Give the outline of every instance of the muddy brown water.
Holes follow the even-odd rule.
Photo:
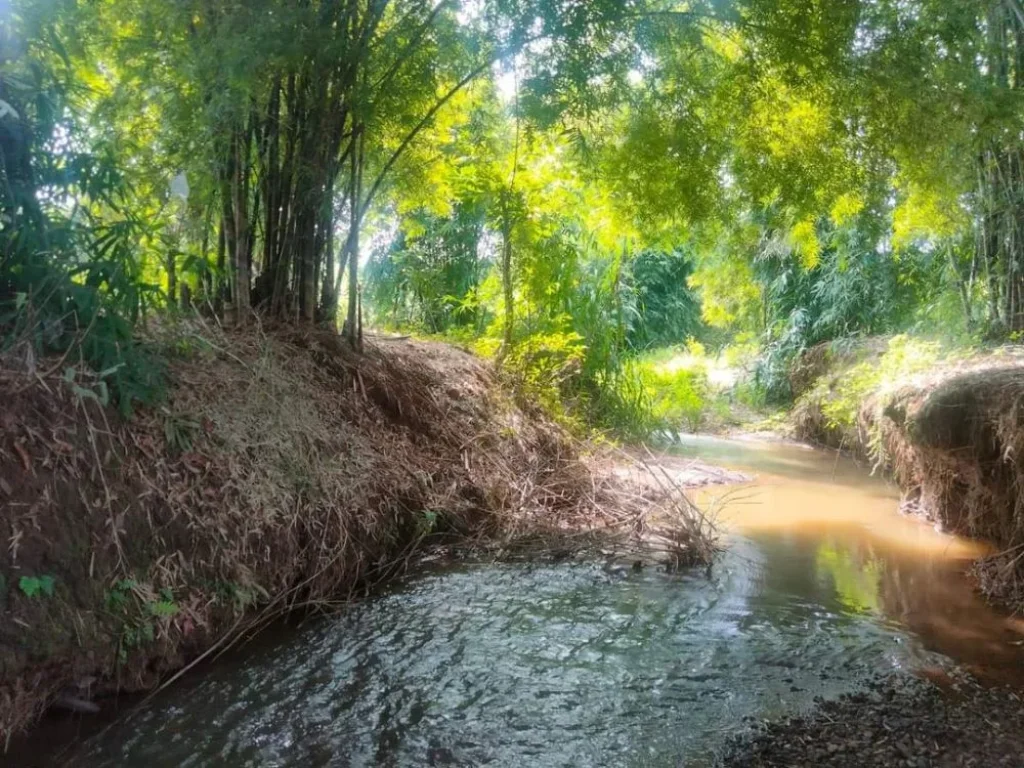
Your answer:
[[[983,549],[897,513],[897,490],[846,459],[799,446],[686,437],[677,452],[757,474],[754,484],[702,491],[700,500],[719,509],[729,547],[711,571],[683,575],[615,568],[605,564],[460,566],[422,574],[338,616],[272,635],[157,696],[57,758],[42,748],[26,764],[69,764],[80,766],[619,766],[710,765],[727,737],[753,719],[770,718],[809,707],[814,699],[860,689],[872,674],[897,669],[932,675],[956,662],[1001,679],[1020,679],[1024,623],[993,611],[975,595],[962,570]]]

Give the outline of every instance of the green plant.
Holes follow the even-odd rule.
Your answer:
[[[247,587],[233,582],[219,582],[214,589],[220,598],[232,604],[237,611],[241,611],[258,603],[260,599],[268,596],[265,590],[257,585]]]
[[[55,577],[51,575],[43,575],[39,576],[22,576],[19,580],[19,588],[27,598],[33,598],[40,594],[49,597],[54,596],[55,584]]]
[[[140,244],[149,240],[159,225],[140,211],[128,181],[118,170],[115,156],[109,146],[93,145],[77,120],[73,66],[51,18],[36,27],[23,6],[12,14],[9,8],[0,21],[0,32],[5,40],[23,40],[0,65],[0,128],[4,182],[0,197],[0,352],[29,347],[36,353],[52,353],[83,362],[99,375],[85,387],[68,379],[78,395],[103,403],[114,398],[126,413],[135,401],[152,402],[162,394],[163,368],[133,337],[134,326],[158,294],[158,288],[143,278]]]
[[[437,530],[438,524],[440,517],[438,512],[434,510],[427,510],[423,512],[422,516],[419,520],[419,525],[420,535],[427,536],[433,533]]]
[[[503,362],[503,373],[515,389],[533,399],[557,418],[568,418],[565,401],[573,396],[587,351],[581,336],[575,332],[532,334],[519,341],[508,353]]]
[[[635,349],[639,350],[680,343],[702,329],[700,302],[696,292],[689,287],[688,281],[693,271],[693,254],[688,254],[681,249],[670,251],[648,249],[637,254],[630,264],[630,272],[637,298],[640,320],[630,330],[628,342]]]
[[[170,456],[177,456],[192,449],[195,437],[199,433],[200,425],[195,421],[173,413],[165,408],[161,411],[164,416],[164,435]]]
[[[711,401],[706,372],[700,368],[690,369],[662,370],[654,367],[645,371],[644,384],[650,394],[653,416],[666,429],[675,433],[681,425],[693,432],[699,430],[704,420]]]
[[[886,351],[877,359],[867,361],[841,371],[838,376],[826,376],[828,391],[822,398],[822,411],[832,427],[851,427],[855,425],[858,413],[868,397],[873,396],[882,399],[908,378],[932,369],[941,357],[941,349],[938,343],[900,335],[889,340]]]
[[[168,618],[176,615],[179,611],[179,607],[175,601],[163,599],[165,600],[153,601],[147,602],[146,606],[149,614],[157,618]]]
[[[476,334],[486,323],[488,312],[479,300],[478,286],[484,267],[478,256],[478,249],[483,230],[485,211],[478,205],[457,204],[449,217],[440,217],[423,209],[409,215],[403,229],[389,246],[374,253],[367,267],[367,277],[370,290],[369,303],[376,320],[389,327],[417,327],[429,334],[453,334],[467,341],[465,334]]]
[[[155,639],[157,627],[179,613],[180,608],[174,598],[173,591],[167,587],[162,587],[152,599],[146,599],[149,592],[135,578],[123,578],[114,582],[106,592],[104,601],[108,610],[119,622],[118,658],[122,664],[127,661],[129,651]]]
[[[130,651],[147,643],[152,643],[155,638],[155,626],[149,622],[131,624],[125,624],[122,628],[119,640],[118,651],[118,660],[123,664],[127,662]]]
[[[108,610],[115,612],[124,612],[127,610],[133,591],[138,585],[135,579],[118,579],[105,593],[105,603]]]

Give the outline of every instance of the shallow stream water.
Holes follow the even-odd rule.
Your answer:
[[[407,766],[434,765],[554,766],[665,766],[710,764],[728,735],[743,727],[743,717],[768,718],[808,707],[816,696],[858,690],[871,674],[892,669],[934,671],[955,661],[1004,680],[1021,669],[1024,624],[997,614],[976,597],[962,571],[979,546],[940,533],[925,523],[899,515],[897,491],[846,459],[797,446],[687,437],[678,452],[757,474],[752,485],[699,492],[702,503],[718,508],[729,547],[709,574],[622,570],[599,563],[552,566],[494,565],[457,567],[412,578],[339,616],[273,635],[158,696],[81,746],[71,764],[85,766]]]

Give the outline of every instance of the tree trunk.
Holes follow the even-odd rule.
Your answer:
[[[232,188],[233,196],[235,247],[233,262],[235,281],[234,299],[236,322],[244,325],[247,321],[251,310],[250,301],[250,264],[247,201],[245,191],[246,170],[242,154],[242,138],[239,131],[234,140],[235,158]]]
[[[315,255],[315,227],[316,215],[309,202],[307,202],[306,221],[303,228],[304,232],[301,240],[300,267],[301,272],[300,289],[300,312],[302,320],[311,323],[315,320],[316,294],[314,261]]]
[[[365,139],[365,134],[362,126],[354,127],[353,141],[357,142],[351,157],[351,187],[352,191],[350,244],[348,256],[349,296],[346,326],[348,340],[353,349],[361,348],[361,333],[359,313],[359,297],[358,268],[360,245],[360,232],[362,215],[361,202],[362,163]]]
[[[324,237],[325,263],[321,279],[320,322],[334,323],[336,319],[336,298],[333,293],[333,289],[335,277],[335,261],[334,250],[335,246],[334,227],[335,223],[334,200],[334,175],[332,172],[327,194],[327,204],[330,205]]]
[[[501,214],[502,218],[502,250],[501,271],[504,301],[504,324],[503,347],[501,354],[502,359],[510,352],[513,344],[514,310],[514,291],[512,271],[513,252],[511,215],[509,210],[507,201],[503,201]]]
[[[205,214],[200,249],[202,259],[203,267],[199,283],[196,287],[202,301],[204,297],[209,300],[213,292],[210,278],[209,259],[209,247],[210,233],[212,225],[213,209],[213,205],[207,205]]]
[[[213,300],[214,304],[214,311],[218,317],[223,317],[224,304],[226,297],[227,287],[225,278],[226,264],[226,231],[225,218],[222,214],[218,231],[217,254],[216,265],[217,269]]]
[[[953,245],[949,244],[946,249],[949,264],[961,301],[964,312],[966,326],[969,332],[974,329],[974,319],[970,296],[969,283],[964,279],[956,262],[955,249]]]
[[[176,251],[172,247],[168,252],[166,259],[166,268],[168,276],[168,306],[174,307],[177,303],[177,284],[176,261]]]

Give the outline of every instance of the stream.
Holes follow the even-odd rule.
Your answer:
[[[898,491],[848,459],[790,444],[686,437],[676,452],[758,475],[751,485],[700,490],[697,500],[718,510],[728,548],[709,573],[672,574],[649,568],[639,572],[595,563],[558,565],[462,565],[412,577],[340,615],[269,633],[241,651],[168,689],[78,747],[70,764],[82,766],[620,766],[710,765],[726,739],[752,719],[770,718],[810,707],[816,697],[860,690],[871,675],[889,670],[935,672],[955,663],[1000,680],[1020,677],[1024,622],[997,614],[974,593],[962,571],[981,548],[898,513]]]

